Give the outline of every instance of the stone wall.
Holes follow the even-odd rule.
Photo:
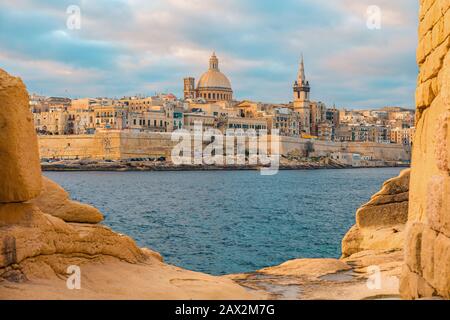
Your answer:
[[[109,130],[90,135],[43,136],[39,136],[39,146],[41,158],[57,158],[72,159],[76,158],[107,159],[122,159],[165,156],[169,157],[172,149],[175,143],[171,141],[171,133],[142,133],[122,132],[113,130]],[[384,144],[369,142],[357,142],[353,143],[345,142],[330,142],[317,140],[319,141],[313,141],[314,156],[322,156],[339,151],[362,154],[376,159],[392,161],[410,160],[410,153],[404,146],[396,144]],[[281,154],[285,155],[295,150],[304,151],[308,140],[289,137],[280,137],[280,150]]]
[[[420,69],[416,94],[416,133],[413,151],[410,191],[409,213],[405,249],[405,264],[402,276],[400,291],[404,298],[413,299],[437,295],[450,299],[450,51],[450,0],[420,0],[419,43],[417,53],[417,59]]]
[[[108,158],[113,159],[120,159],[120,133],[112,131],[107,133],[98,133],[94,135],[76,135],[46,136],[39,136],[39,152],[41,158],[57,158],[72,159],[76,158],[85,159],[83,158],[100,159]]]
[[[110,130],[90,135],[72,135],[50,136],[39,136],[39,149],[41,158],[86,159],[109,159],[113,160],[134,158],[156,156],[164,156],[171,152],[172,144],[169,134],[153,133],[127,133],[114,130]]]

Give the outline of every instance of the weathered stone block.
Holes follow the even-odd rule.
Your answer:
[[[417,58],[420,68],[418,79],[417,102],[416,133],[414,140],[409,203],[409,223],[405,246],[405,257],[406,265],[402,275],[400,290],[402,296],[408,298],[431,297],[434,293],[450,299],[450,167],[450,130],[450,53],[450,0],[420,0],[419,46],[417,53]],[[427,84],[431,79],[431,85]],[[419,221],[426,224],[414,222]],[[429,98],[434,95],[433,99]]]
[[[8,74],[4,70],[0,69],[0,182],[0,203],[17,202],[23,202],[34,198],[40,194],[41,190],[41,173],[37,139],[34,128],[32,115],[29,106],[28,94],[23,83],[19,78],[13,77]]]
[[[416,106],[422,108],[430,106],[435,97],[432,87],[432,80],[428,80],[428,81],[422,83],[416,90]]]
[[[438,233],[427,226],[422,233],[421,255],[422,277],[428,282],[432,284],[434,279],[434,251],[435,243]]]
[[[445,14],[450,8],[450,0],[437,0],[437,4],[439,7],[442,14]]]
[[[437,5],[431,5],[424,15],[424,17],[419,26],[419,37],[422,38],[424,34],[433,28],[433,27],[442,16],[441,8]]]
[[[435,242],[434,255],[434,282],[433,284],[437,290],[438,294],[450,300],[450,238],[440,233]]]
[[[447,177],[444,182],[444,197],[442,202],[442,206],[440,218],[440,231],[446,236],[450,238],[450,177]]]
[[[427,201],[426,212],[427,222],[435,231],[440,231],[441,223],[440,221],[443,202],[444,192],[444,184],[445,178],[441,175],[434,175],[430,180],[428,184],[427,191]]]
[[[446,36],[444,32],[444,19],[440,19],[436,25],[433,28],[431,33],[432,47],[435,48],[437,47],[445,40]]]
[[[384,205],[363,207],[359,209],[356,214],[356,223],[359,228],[375,227],[380,226],[392,226],[400,224],[405,224],[408,218],[408,201],[403,202],[386,204]]]
[[[419,19],[422,20],[423,20],[426,14],[430,9],[433,4],[434,4],[435,0],[423,0],[420,2]]]
[[[447,10],[444,16],[444,36],[449,36],[450,34],[450,10]]]
[[[420,275],[422,274],[421,258],[422,242],[422,238],[423,232],[425,228],[425,225],[421,223],[414,223],[407,227],[406,231],[405,246],[405,262],[409,269],[414,272]]]
[[[431,286],[419,275],[410,271],[406,266],[403,268],[402,275],[400,281],[400,290],[402,298],[411,300],[414,299],[418,299],[424,297],[431,297],[436,295],[436,290]]]
[[[450,37],[447,37],[445,41],[435,49],[432,53],[428,55],[424,63],[422,64],[419,76],[419,83],[422,83],[432,78],[437,76],[442,67],[444,57],[447,52],[450,41]]]

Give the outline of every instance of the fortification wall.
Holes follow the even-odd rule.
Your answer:
[[[121,143],[120,132],[116,131],[110,131],[106,133],[97,133],[94,135],[72,135],[50,136],[39,136],[39,149],[41,160],[42,158],[83,159],[121,159]]]
[[[112,160],[161,156],[170,157],[171,151],[176,142],[171,142],[171,133],[142,133],[124,132],[111,130],[107,131],[99,132],[93,135],[42,136],[39,137],[39,146],[41,158],[45,158],[82,159],[86,158],[95,159],[112,159]],[[374,159],[391,160],[389,161],[409,160],[410,156],[404,146],[392,144],[362,143],[357,142],[353,143],[339,143],[316,140],[318,141],[312,141],[313,156],[323,156],[328,155],[333,152],[345,152],[358,153],[363,155],[370,156]],[[290,137],[280,137],[280,153],[285,155],[291,152],[298,151],[304,154],[308,147],[307,145],[309,140]]]
[[[450,50],[450,0],[420,0],[419,44],[417,51],[417,61],[420,67],[416,95],[416,133],[413,151],[410,190],[408,224],[405,248],[405,265],[402,275],[400,290],[403,297],[412,299],[437,295],[450,299]]]
[[[354,153],[358,153],[367,156],[369,156],[373,159],[395,161],[409,160],[411,157],[411,151],[409,146],[405,146],[397,144],[385,144],[370,142],[363,142],[359,143],[344,143],[343,147],[347,152]]]
[[[169,158],[173,147],[177,143],[171,141],[171,133],[122,133],[120,137],[121,147],[121,159],[139,158],[150,157],[157,157],[164,156]]]

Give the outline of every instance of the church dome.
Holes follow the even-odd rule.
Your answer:
[[[220,72],[218,65],[219,62],[217,58],[213,52],[213,54],[210,59],[210,63],[209,70],[202,75],[199,80],[197,85],[197,89],[217,88],[222,89],[226,89],[231,90],[231,84],[228,78],[224,74]]]
[[[197,87],[198,89],[205,88],[217,88],[230,89],[231,91],[231,84],[229,80],[224,74],[219,71],[215,70],[209,70],[203,74],[200,78],[198,82]]]

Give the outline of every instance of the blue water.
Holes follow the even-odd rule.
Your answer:
[[[276,265],[290,259],[304,257],[340,257],[341,238],[354,223],[356,209],[374,194],[386,179],[396,176],[400,170],[396,168],[376,169],[315,170],[303,171],[282,171],[274,176],[262,176],[256,171],[140,172],[45,172],[47,176],[59,183],[77,200],[94,205],[105,214],[104,223],[116,231],[132,236],[140,245],[154,249],[162,254],[165,261],[188,269],[215,274],[237,273],[253,271],[267,266]]]

